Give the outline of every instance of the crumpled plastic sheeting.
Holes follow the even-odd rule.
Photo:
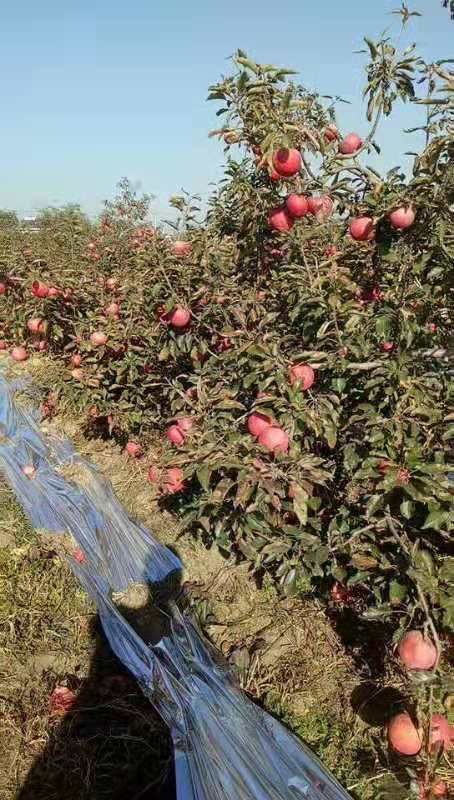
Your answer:
[[[68,535],[84,558],[69,550],[67,557],[72,570],[96,604],[105,633],[112,649],[138,681],[142,689],[169,727],[174,745],[178,800],[348,800],[349,796],[308,749],[273,718],[250,701],[237,687],[233,678],[187,614],[180,611],[176,601],[183,566],[177,556],[153,538],[145,528],[131,519],[116,497],[110,484],[95,467],[79,457],[70,443],[44,434],[39,427],[39,415],[17,402],[17,393],[27,390],[25,382],[9,382],[0,375],[0,469],[35,528]],[[151,632],[141,634],[116,599],[115,593],[126,591],[132,584],[147,585],[156,615]]]

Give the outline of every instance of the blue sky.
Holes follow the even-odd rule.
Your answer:
[[[156,196],[155,213],[159,216],[166,212],[168,196],[182,188],[206,195],[208,183],[219,178],[223,154],[221,146],[206,136],[216,124],[214,103],[206,103],[207,86],[229,70],[228,56],[241,46],[257,60],[297,68],[302,83],[323,93],[340,94],[353,104],[340,106],[338,118],[343,131],[367,132],[360,93],[364,82],[362,57],[352,53],[360,47],[363,34],[373,38],[390,25],[397,32],[399,19],[389,14],[401,0],[288,0],[284,3],[260,0],[80,0],[73,2],[24,0],[20,3],[4,5],[0,35],[0,78],[1,136],[0,206],[28,213],[42,206],[78,202],[90,213],[98,211],[103,198],[111,196],[118,180],[125,175]],[[409,0],[411,7],[425,14],[410,26],[410,39],[417,41],[425,58],[454,57],[454,25],[439,0]],[[404,151],[418,143],[401,134],[401,129],[419,123],[421,109],[405,107],[382,127],[378,137],[383,148],[381,165],[388,167],[400,162]]]

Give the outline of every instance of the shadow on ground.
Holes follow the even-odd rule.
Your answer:
[[[21,788],[15,797],[19,800],[118,800],[175,800],[175,789],[170,738],[166,729],[148,701],[111,651],[96,620],[92,627],[94,645],[89,672],[81,681],[74,675],[66,675],[60,682],[76,692],[75,704],[61,716],[54,716],[47,745],[34,762]]]

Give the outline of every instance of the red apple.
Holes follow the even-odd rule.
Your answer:
[[[448,785],[445,780],[441,780],[434,783],[431,788],[432,796],[435,798],[448,798]]]
[[[118,303],[114,302],[112,302],[105,307],[104,312],[106,316],[109,316],[113,318],[118,318],[120,314],[120,307]]]
[[[45,327],[44,320],[40,318],[32,318],[27,321],[27,328],[31,333],[36,334],[43,332]]]
[[[92,345],[98,347],[106,345],[108,338],[104,332],[100,331],[96,331],[90,335],[90,341]]]
[[[454,726],[450,724],[446,718],[440,714],[433,714],[431,718],[431,727],[430,742],[432,750],[440,748],[444,750],[448,750],[454,745]]]
[[[281,148],[273,154],[273,164],[274,168],[279,175],[285,177],[291,177],[295,175],[300,171],[301,165],[301,156],[298,150],[291,148]]]
[[[315,372],[310,365],[302,364],[291,366],[289,371],[290,373],[290,385],[299,384],[299,388],[305,391],[313,386],[315,379]]]
[[[147,478],[150,483],[154,484],[159,482],[160,478],[160,471],[156,466],[152,465],[153,466],[150,466],[147,474]]]
[[[52,693],[50,697],[50,709],[51,715],[63,715],[70,711],[74,707],[77,698],[75,692],[64,686],[57,686]]]
[[[174,329],[182,329],[186,327],[189,323],[191,318],[191,312],[186,308],[180,306],[176,306],[167,316],[168,321]]]
[[[437,660],[437,651],[431,640],[424,637],[421,631],[415,630],[407,632],[400,641],[398,648],[398,653],[401,660],[407,669],[412,670],[429,670],[433,668]]]
[[[0,296],[5,295],[7,290],[7,287],[5,283],[1,282],[0,283]]]
[[[275,454],[278,453],[287,453],[289,446],[289,438],[286,432],[277,426],[272,425],[264,428],[258,438],[258,441],[261,446]]]
[[[33,296],[40,298],[44,298],[48,297],[49,291],[49,287],[45,284],[39,281],[34,281],[32,284],[32,292]]]
[[[180,446],[184,443],[185,439],[185,434],[176,424],[170,426],[167,431],[166,435],[169,441],[176,446]]]
[[[133,441],[128,441],[125,448],[125,451],[127,455],[133,458],[139,458],[142,456],[143,452],[141,445]]]
[[[271,210],[268,217],[268,224],[271,229],[281,232],[289,232],[294,225],[294,221],[287,210],[285,206],[278,206]]]
[[[308,213],[314,215],[318,221],[322,222],[329,218],[333,212],[334,204],[330,196],[328,195],[322,195],[320,196],[312,196],[307,198],[308,206]]]
[[[412,756],[416,755],[421,749],[422,743],[418,732],[410,716],[406,711],[398,714],[391,719],[388,726],[388,740],[392,748],[401,755]]]
[[[399,207],[389,214],[389,220],[392,227],[399,230],[404,230],[412,226],[415,220],[415,212],[412,206],[410,205]]]
[[[326,141],[331,142],[339,138],[339,132],[337,127],[333,122],[325,128],[324,133],[324,137]]]
[[[294,194],[290,194],[287,198],[285,202],[287,210],[293,218],[300,218],[305,216],[308,212],[308,202],[307,198],[303,195]]]
[[[283,176],[278,172],[274,169],[272,169],[269,173],[269,177],[274,183],[283,179]]]
[[[183,471],[178,467],[174,467],[167,470],[163,483],[162,489],[164,494],[174,494],[181,491],[185,489],[185,484],[183,478]]]
[[[254,412],[249,415],[247,422],[247,427],[250,434],[255,437],[259,437],[264,430],[272,425],[272,419],[268,415],[258,412]]]
[[[357,241],[372,241],[375,237],[375,224],[373,219],[367,216],[352,218],[349,229],[350,234],[353,239]]]
[[[355,133],[350,133],[343,139],[339,146],[339,150],[341,154],[348,155],[352,155],[358,151],[362,147],[363,143],[362,139]]]
[[[173,242],[172,246],[172,250],[175,256],[180,257],[184,257],[190,255],[192,251],[192,244],[186,241],[178,240]]]
[[[28,354],[26,349],[22,346],[18,346],[11,350],[11,356],[14,361],[19,362],[25,362],[28,358]]]

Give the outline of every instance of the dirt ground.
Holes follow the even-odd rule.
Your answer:
[[[172,798],[171,756],[167,734],[159,718],[105,644],[90,604],[58,554],[30,528],[6,486],[0,484],[0,800],[96,800],[121,798]],[[207,636],[231,664],[244,690],[303,738],[358,800],[374,798],[374,784],[389,772],[380,752],[381,729],[378,724],[371,727],[352,709],[352,699],[364,680],[336,634],[323,608],[312,600],[280,599],[269,580],[257,587],[245,565],[226,560],[216,548],[207,549],[202,542],[182,536],[174,517],[159,510],[154,490],[146,481],[146,459],[133,463],[112,443],[84,438],[79,421],[58,416],[48,427],[76,442],[79,453],[94,461],[109,479],[126,508],[152,531],[153,535],[176,550],[185,565],[184,581],[193,610]],[[48,700],[55,686],[65,686],[76,692],[76,704],[68,714],[54,714]]]

